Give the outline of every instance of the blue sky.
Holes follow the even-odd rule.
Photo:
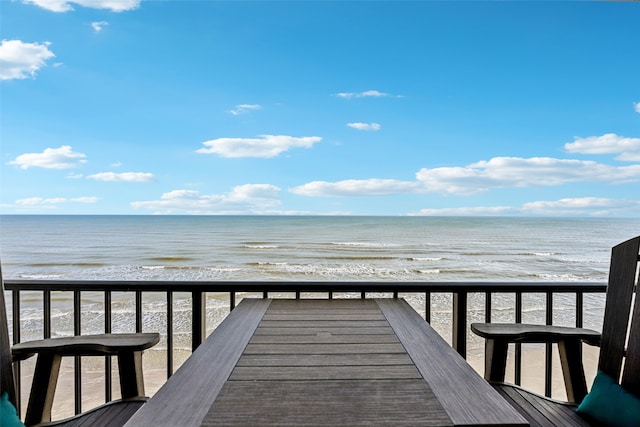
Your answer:
[[[0,212],[7,214],[277,214],[591,216],[640,216],[640,3],[544,2],[368,2],[278,1],[0,0],[0,180]]]

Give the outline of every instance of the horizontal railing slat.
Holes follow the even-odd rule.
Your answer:
[[[525,293],[538,292],[605,292],[607,283],[601,282],[477,282],[473,281],[439,282],[411,282],[331,281],[293,281],[289,282],[273,281],[137,281],[47,280],[5,279],[4,283],[7,290],[68,291],[108,291],[177,292],[398,292],[402,293],[421,292],[521,292]]]

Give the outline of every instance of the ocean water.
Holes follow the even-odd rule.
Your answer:
[[[455,281],[459,280],[590,281],[606,281],[611,246],[640,233],[640,219],[408,217],[225,216],[10,216],[0,216],[0,258],[4,278],[47,279],[215,280],[412,280]]]

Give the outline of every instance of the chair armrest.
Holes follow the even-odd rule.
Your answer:
[[[485,379],[494,382],[504,382],[508,347],[509,343],[557,343],[564,378],[568,401],[579,403],[587,393],[587,389],[582,361],[581,341],[593,345],[599,345],[602,335],[594,330],[548,325],[491,323],[472,323],[471,328],[474,333],[486,339],[485,348]]]
[[[142,368],[142,351],[159,343],[159,333],[133,333],[129,334],[114,334],[86,335],[46,339],[15,344],[12,349],[12,357],[14,361],[22,360],[38,353],[25,420],[25,424],[30,425],[51,421],[51,412],[62,356],[117,356],[120,380],[120,386],[122,398],[127,399],[144,395],[144,384]]]
[[[68,337],[52,338],[26,342],[15,344],[12,348],[13,361],[17,361],[25,359],[35,354],[44,353],[50,353],[62,356],[86,356],[117,355],[124,352],[131,352],[142,351],[151,347],[158,343],[160,338],[158,333],[132,333],[128,334],[114,334],[84,335]]]
[[[601,337],[600,333],[590,329],[566,327],[549,325],[519,324],[489,323],[473,323],[470,328],[474,333],[486,339],[490,339],[516,343],[555,343],[572,339],[579,340],[591,345],[599,345]]]

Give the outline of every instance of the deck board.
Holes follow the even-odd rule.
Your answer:
[[[320,333],[329,333],[335,336],[340,335],[386,335],[393,334],[393,330],[388,326],[364,326],[354,327],[341,325],[312,327],[308,325],[304,326],[297,325],[287,327],[281,326],[272,326],[268,328],[262,328],[256,331],[254,336],[267,335],[285,335],[289,336],[300,335],[316,335]]]
[[[285,354],[267,355],[243,355],[238,362],[236,366],[259,366],[263,367],[280,366],[351,366],[373,365],[376,366],[413,364],[410,358],[406,353],[393,353],[391,354],[332,354],[306,355],[303,359],[298,355]]]
[[[276,327],[284,328],[289,327],[295,328],[296,327],[323,327],[343,328],[352,327],[350,328],[359,327],[388,327],[386,320],[347,320],[317,320],[313,321],[289,320],[265,320],[261,322],[260,326],[269,328]]]
[[[344,344],[380,344],[399,343],[398,338],[393,334],[366,334],[362,335],[356,334],[333,334],[329,332],[320,330],[317,334],[273,335],[254,335],[250,344]]]

